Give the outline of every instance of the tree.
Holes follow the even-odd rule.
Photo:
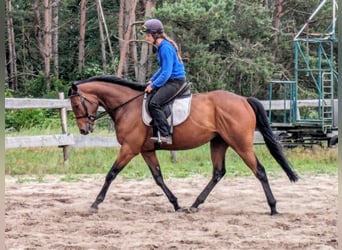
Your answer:
[[[153,54],[152,53],[152,47],[150,46],[146,43],[142,43],[141,48],[140,59],[138,63],[136,63],[136,69],[137,75],[136,73],[136,78],[138,82],[145,82],[148,73],[151,72],[151,64],[149,60],[148,61],[149,55]],[[152,17],[152,9],[155,8],[157,0],[147,0],[146,3],[142,3],[144,4],[143,10],[144,8],[145,14],[145,20],[146,20]]]
[[[52,46],[52,38],[51,34],[52,20],[52,15],[51,2],[48,0],[44,0],[43,4],[44,6],[44,47],[42,48],[44,60],[44,70],[46,87],[47,91],[49,91],[51,87],[51,78],[50,74],[51,70],[51,66]]]
[[[13,20],[11,14],[12,16],[12,1],[10,0],[6,0],[7,23],[8,44],[8,65],[9,71],[8,69],[9,78],[8,82],[9,84],[9,88],[16,90],[18,89],[17,70],[17,60],[15,42],[14,33]]]
[[[292,39],[321,1],[293,0],[198,0],[194,1],[184,0],[148,0],[106,1],[36,0],[32,1],[16,0],[14,5],[12,0],[6,0],[6,39],[7,85],[15,90],[15,96],[43,96],[59,88],[55,84],[63,84],[65,88],[74,80],[104,73],[103,56],[106,56],[106,73],[115,74],[141,82],[146,81],[158,66],[153,52],[154,48],[144,42],[144,36],[137,31],[144,20],[155,16],[163,21],[166,33],[178,43],[187,71],[187,79],[193,83],[194,91],[203,92],[215,89],[226,89],[245,95],[253,95],[264,99],[268,88],[268,82],[272,79],[293,79],[294,64]],[[309,22],[310,31],[316,27],[326,27],[331,18],[331,11],[324,11],[315,22]],[[100,32],[102,24],[102,39]]]
[[[135,13],[138,1],[139,0],[129,0],[127,1],[121,0],[120,3],[119,25],[118,29],[119,29],[120,56],[119,67],[118,65],[117,74],[119,76],[128,75],[128,64],[127,60],[129,51],[129,46],[130,40],[132,36],[132,29],[135,24]],[[127,12],[127,15],[125,15],[125,12]]]
[[[272,74],[279,66],[274,63],[275,59],[269,47],[272,25],[269,10],[263,6],[265,2],[256,1],[227,1],[223,0],[211,1],[200,0],[196,1],[180,0],[175,5],[172,1],[164,2],[154,11],[155,15],[164,21],[167,31],[171,31],[172,37],[177,40],[180,45],[188,75],[187,77],[193,84],[196,90],[200,92],[209,91],[215,89],[226,89],[242,95],[262,96],[265,92],[265,84],[272,79]]]
[[[51,4],[49,0],[43,0],[44,14],[44,27],[41,23],[41,17],[39,7],[39,0],[35,0],[34,4],[35,24],[35,32],[36,38],[38,45],[39,50],[44,62],[44,71],[46,90],[49,91],[51,86],[51,79],[50,75],[51,67],[50,62],[51,64],[52,46],[52,42],[51,29],[52,25],[51,20],[52,13],[51,12]]]
[[[201,0],[195,1],[190,1],[182,0],[175,4],[171,2],[165,2],[154,11],[154,15],[163,21],[166,31],[179,45],[187,71],[187,79],[192,82],[195,89],[200,92],[207,91],[214,89],[227,89],[226,83],[230,82],[230,76],[222,73],[229,64],[228,57],[232,50],[231,44],[232,34],[232,27],[234,4],[233,0],[228,1],[224,0],[212,1]]]
[[[79,42],[78,49],[79,47],[78,60],[78,71],[81,73],[85,63],[85,43],[86,23],[86,7],[87,1],[85,0],[81,0],[80,5],[80,15],[79,34]]]
[[[97,13],[98,17],[98,21],[100,38],[101,49],[102,59],[102,68],[104,73],[108,72],[107,71],[107,67],[106,50],[105,39],[103,27],[104,25],[104,18],[102,14],[102,11],[101,0],[96,0]]]
[[[52,5],[52,56],[54,60],[54,76],[57,78],[59,78],[59,55],[58,51],[59,31],[59,0],[53,0],[51,7]]]

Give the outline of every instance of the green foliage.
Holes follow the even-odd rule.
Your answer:
[[[231,26],[233,14],[234,1],[207,1],[203,0],[199,1],[187,1],[183,0],[175,3],[164,3],[155,10],[154,14],[164,22],[166,31],[171,31],[171,36],[175,37],[181,48],[187,70],[189,80],[193,83],[196,90],[200,92],[207,91],[223,87],[224,77],[220,77],[227,63],[227,53],[230,48],[229,35],[232,31]]]
[[[37,109],[28,109],[26,110],[9,110],[5,112],[5,129],[9,129],[19,131],[22,129],[26,129],[36,127],[43,129],[49,128],[54,127],[52,128],[60,127],[60,119],[57,112],[52,112],[51,110]]]
[[[37,127],[42,129],[60,127],[60,119],[58,110],[46,109],[22,109],[20,110],[5,110],[5,128],[12,130],[20,131],[21,129]],[[30,80],[24,85],[21,86],[21,92],[15,94],[21,94],[15,97],[47,98],[58,98],[58,93],[63,91],[65,94],[69,86],[65,85],[63,81],[57,78],[53,77],[51,80],[51,91],[47,91],[45,85],[45,81],[43,73],[40,73],[37,78]],[[6,97],[13,97],[15,91],[7,89],[5,93],[6,93]]]
[[[27,81],[28,82],[24,85],[23,86],[23,93],[22,91],[23,96],[34,97],[41,97],[45,95],[43,94],[46,94],[45,80],[44,75],[42,72],[40,72],[37,78]]]
[[[92,63],[88,63],[84,68],[81,73],[78,73],[76,78],[74,79],[83,79],[88,78],[92,76],[101,75],[105,74],[104,73],[102,69],[98,64]]]
[[[303,25],[321,1],[290,0],[283,3],[283,11],[280,17],[280,28],[275,30],[272,23],[275,7],[270,3],[268,7],[264,5],[266,1],[206,0],[163,0],[157,2],[153,15],[163,21],[167,33],[179,43],[186,67],[188,80],[193,83],[194,91],[204,92],[216,89],[223,89],[247,96],[251,95],[263,99],[268,99],[268,84],[271,79],[293,79],[293,36]],[[38,97],[57,98],[57,92],[65,92],[73,81],[104,73],[102,69],[101,48],[97,12],[95,2],[88,2],[87,7],[86,43],[86,65],[80,73],[78,67],[79,18],[80,10],[79,1],[59,0],[59,78],[51,75],[51,91],[46,91],[45,79],[43,73],[44,65],[37,41],[38,29],[34,22],[33,2],[18,0],[13,5],[13,11],[5,14],[13,17],[18,69],[19,89],[12,92],[7,88],[5,92],[6,97]],[[109,64],[108,74],[115,74],[119,59],[118,21],[120,2],[103,1],[102,5],[115,56]],[[326,28],[331,21],[331,7],[322,9],[315,21],[310,23],[310,30],[317,30],[322,31],[321,27]],[[144,19],[139,3],[136,14],[137,20]],[[315,64],[317,59],[314,53],[310,59],[310,64]],[[43,12],[43,6],[39,4],[38,8]],[[129,78],[134,79],[134,70]]]
[[[196,90],[202,92],[218,89],[226,89],[242,95],[261,95],[265,93],[262,83],[267,83],[272,77],[273,72],[278,68],[272,53],[268,48],[271,36],[272,27],[270,10],[263,7],[258,3],[243,3],[232,1],[187,1],[183,0],[175,3],[163,3],[154,11],[154,15],[166,23],[166,30],[171,32],[181,46],[184,57],[189,79],[193,82]]]
[[[265,8],[257,2],[249,3],[240,2],[235,5],[233,28],[242,40],[247,39],[253,44],[270,41],[271,37],[271,10]]]
[[[15,92],[15,91],[7,87],[9,86],[5,85],[4,94],[5,94],[5,98],[8,98],[13,97],[13,96]]]
[[[43,72],[40,72],[37,77],[31,80],[29,80],[24,84],[20,86],[20,91],[16,93],[16,97],[20,97],[41,98],[57,98],[59,92],[66,92],[69,86],[67,86],[65,82],[64,82],[60,79],[53,77],[51,79],[51,89],[49,92],[46,88],[46,84],[45,79]]]

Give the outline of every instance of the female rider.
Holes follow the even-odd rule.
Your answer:
[[[157,46],[157,50],[158,52],[157,57],[160,67],[148,82],[145,91],[146,92],[152,95],[149,104],[149,111],[153,121],[153,126],[157,127],[157,137],[151,137],[152,140],[156,140],[158,142],[164,142],[168,144],[172,144],[172,136],[170,131],[170,127],[167,121],[167,118],[161,108],[169,98],[173,97],[184,83],[186,75],[184,65],[176,43],[165,34],[162,22],[157,19],[150,19],[144,23],[143,30],[146,35],[146,41]]]

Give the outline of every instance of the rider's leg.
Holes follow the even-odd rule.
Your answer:
[[[164,85],[155,91],[155,92],[150,100],[149,105],[149,111],[154,123],[160,133],[162,137],[169,136],[170,134],[170,127],[167,121],[167,118],[161,108],[166,102],[168,100],[174,95],[176,94],[178,90],[182,85],[183,81],[169,81]]]

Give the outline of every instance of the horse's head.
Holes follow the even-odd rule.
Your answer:
[[[99,106],[99,102],[91,95],[83,93],[76,84],[72,84],[72,85],[68,92],[68,96],[70,97],[71,106],[76,118],[78,127],[79,127],[80,133],[85,135],[89,133],[89,132],[93,132],[94,127],[94,123],[96,119],[96,112]]]

